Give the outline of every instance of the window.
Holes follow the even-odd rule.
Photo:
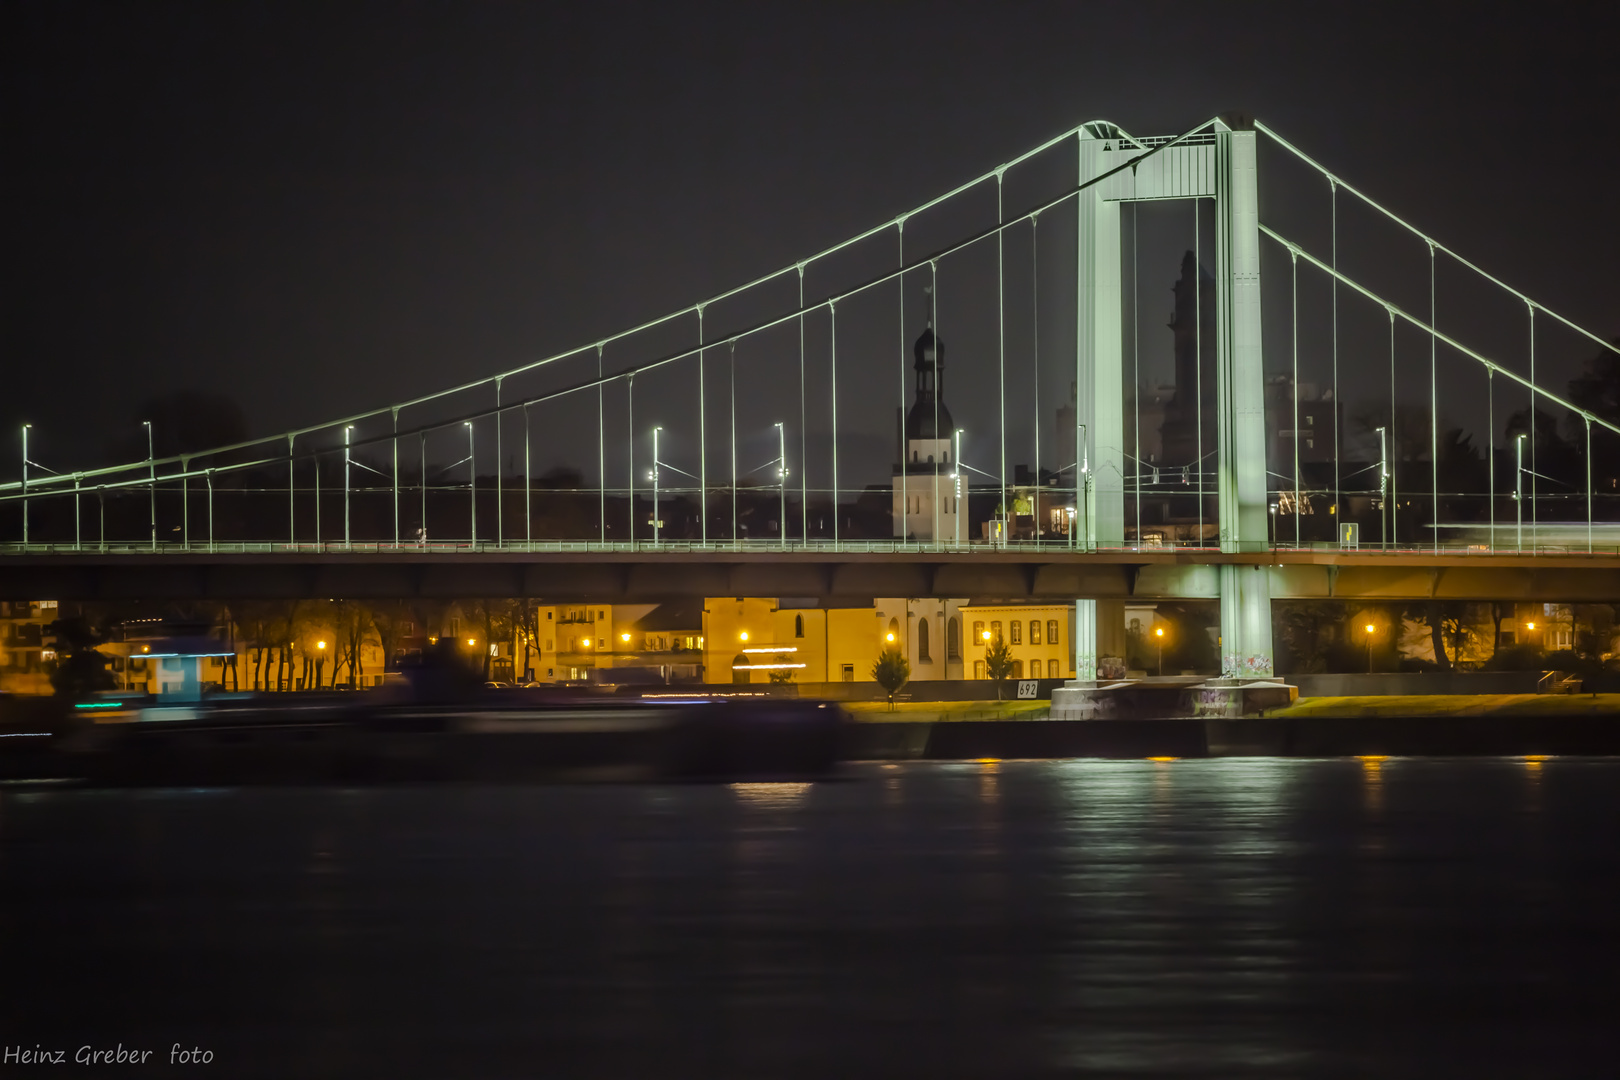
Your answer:
[[[926,617],[918,620],[918,658],[920,662],[931,662],[930,644],[929,621]]]
[[[1314,426],[1314,415],[1306,415],[1306,421],[1308,426]]]
[[[605,611],[599,610],[597,614],[598,620],[605,620]]]
[[[1042,643],[1041,624],[1039,620],[1031,619],[1029,625],[1029,643],[1032,645],[1039,645]]]
[[[1002,623],[998,620],[993,620],[990,624],[992,640],[997,641],[1002,640]]]
[[[984,642],[984,631],[985,625],[983,621],[975,621],[972,625],[972,639],[976,647]]]
[[[1022,622],[1018,620],[1012,620],[1009,625],[1010,633],[1010,644],[1017,645],[1022,643]]]
[[[980,660],[974,662],[973,678],[980,681],[986,677],[985,670],[985,665],[984,661]]]
[[[842,681],[847,682],[854,682],[854,664],[845,664],[841,666]]]
[[[1058,620],[1047,620],[1046,638],[1048,645],[1056,646],[1060,644],[1059,633],[1059,625]]]
[[[732,676],[733,684],[749,684],[752,672],[746,669],[738,670],[749,663],[749,659],[746,654],[740,653],[734,657],[732,664],[733,671]]]
[[[898,648],[902,647],[901,629],[897,618],[890,618],[886,638],[884,644],[886,648]]]
[[[547,621],[551,621],[553,617],[553,612],[549,610],[546,613],[546,617]]]
[[[795,617],[795,638],[802,638],[805,636],[804,629],[804,620],[802,614],[797,614]]]
[[[1014,660],[1012,678],[1016,680],[1023,678],[1024,670],[1023,660]]]
[[[1048,677],[1053,679],[1060,678],[1060,662],[1056,659],[1052,659],[1048,661]]]
[[[1514,631],[1501,631],[1498,635],[1498,646],[1503,647],[1511,647],[1515,645],[1516,641],[1516,635]]]
[[[953,616],[947,621],[947,659],[960,661],[961,657],[960,626],[957,618]]]

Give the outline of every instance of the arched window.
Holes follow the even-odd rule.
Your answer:
[[[960,625],[957,618],[953,616],[947,621],[947,660],[961,660]]]
[[[734,658],[732,663],[734,684],[748,684],[751,680],[752,671],[742,668],[750,662],[748,656],[740,652]]]
[[[926,617],[918,620],[918,657],[920,662],[931,662],[930,651],[930,644],[929,621]]]
[[[1059,633],[1059,624],[1057,620],[1047,620],[1047,644],[1055,646],[1060,644]]]
[[[1054,679],[1059,678],[1059,661],[1055,659],[1048,660],[1048,677]]]
[[[795,614],[795,638],[802,638],[805,636],[804,627],[804,620],[802,614]]]
[[[1014,619],[1010,621],[1009,625],[1010,635],[1010,644],[1017,645],[1022,643],[1022,621]]]
[[[1023,679],[1023,660],[1014,660],[1013,665],[1013,672],[1012,677],[1015,679]],[[1018,625],[1016,623],[1012,625]]]
[[[1031,619],[1029,626],[1029,643],[1032,645],[1038,645],[1042,643],[1041,624],[1040,620]]]

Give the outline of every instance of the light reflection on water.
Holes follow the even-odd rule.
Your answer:
[[[856,766],[845,779],[811,784],[645,785],[210,792],[0,792],[0,952],[15,969],[53,972],[6,1015],[41,1040],[62,1017],[117,1018],[122,1039],[210,1039],[268,1075],[954,1076],[1085,1073],[1116,1075],[1576,1075],[1607,1044],[1603,991],[1619,958],[1620,861],[1608,824],[1620,817],[1620,760],[1558,758],[1001,762]],[[279,1034],[248,1048],[254,1030]]]

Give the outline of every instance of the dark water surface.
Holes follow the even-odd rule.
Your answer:
[[[1615,989],[1620,951],[1620,759],[1083,761],[855,766],[846,780],[812,784],[82,791],[0,787],[0,1041],[7,1047],[154,1049],[151,1068],[67,1066],[49,1071],[231,1076],[390,1077],[1531,1076],[1619,1076]],[[187,1070],[167,1063],[173,1043],[212,1050],[214,1062]]]

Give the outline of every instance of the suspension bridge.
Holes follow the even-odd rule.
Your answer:
[[[594,342],[424,396],[244,443],[62,472],[32,458],[23,428],[19,477],[0,485],[0,594],[64,597],[516,595],[567,599],[729,595],[846,597],[963,595],[1073,600],[1079,677],[1113,649],[1125,597],[1219,598],[1224,670],[1235,676],[1270,674],[1273,597],[1620,598],[1620,425],[1546,372],[1620,349],[1476,266],[1256,121],[1214,118],[1175,136],[1138,137],[1107,121],[1086,122],[906,212],[755,280]],[[1153,295],[1174,280],[1169,336]]]

